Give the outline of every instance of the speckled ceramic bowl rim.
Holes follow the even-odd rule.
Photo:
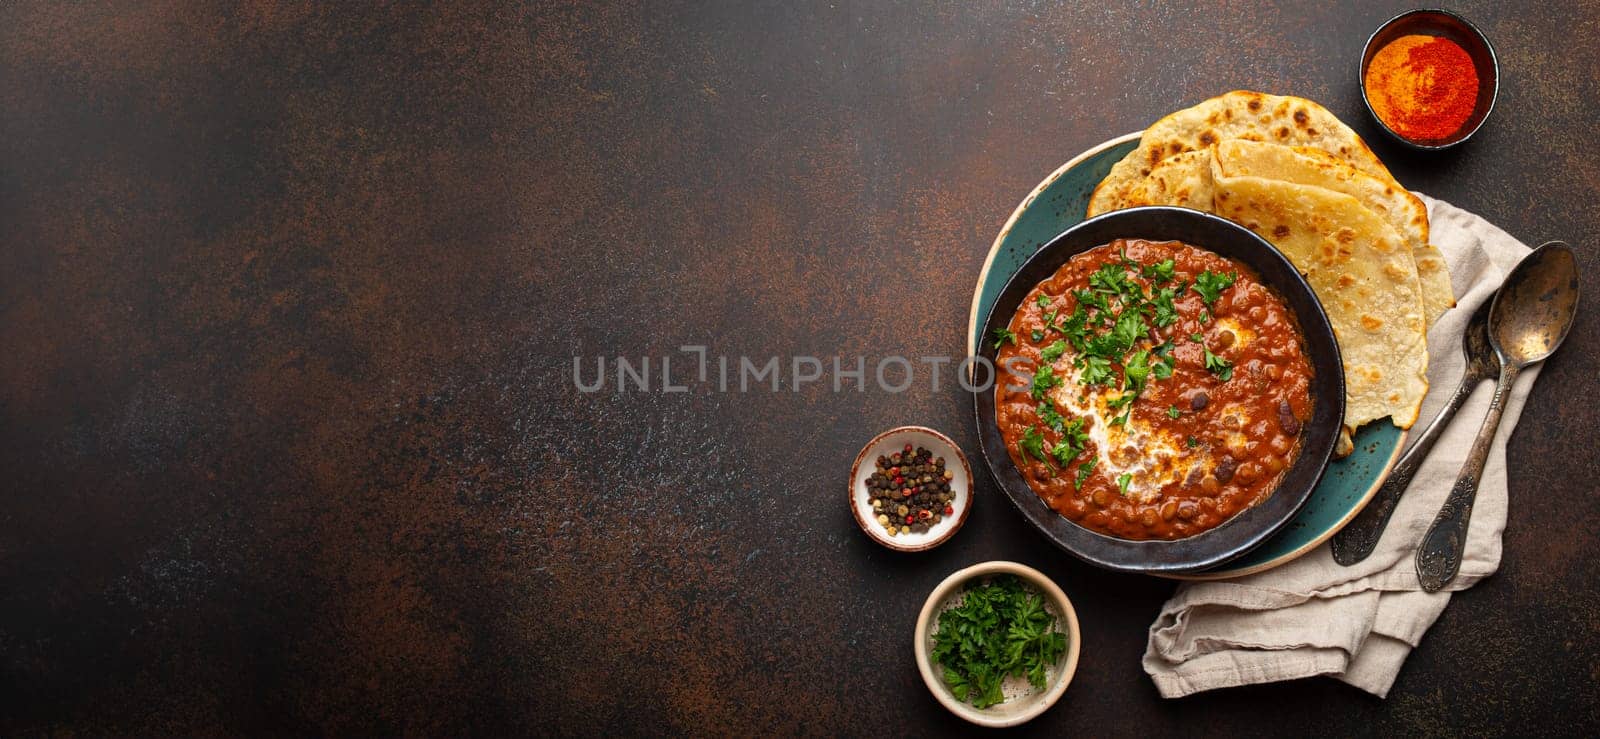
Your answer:
[[[887,430],[875,436],[865,444],[852,464],[848,489],[848,500],[852,514],[860,528],[872,539],[889,549],[904,552],[917,552],[929,550],[942,544],[952,538],[963,526],[973,506],[975,495],[971,464],[959,444],[945,434],[928,427],[916,425],[904,425]],[[862,464],[867,460],[869,450],[882,440],[894,435],[908,432],[921,432],[939,439],[950,446],[954,451],[966,481],[967,499],[957,514],[954,525],[946,532],[936,539],[914,545],[905,545],[894,540],[883,531],[877,529],[874,522],[864,519],[859,508],[855,503],[856,493],[856,480]]]
[[[1497,100],[1500,83],[1498,57],[1493,45],[1485,33],[1468,19],[1455,12],[1440,8],[1420,8],[1401,13],[1381,24],[1369,37],[1363,47],[1357,66],[1357,80],[1364,106],[1377,125],[1394,140],[1409,148],[1419,151],[1438,151],[1453,148],[1464,143],[1475,135],[1489,119]],[[1366,86],[1365,73],[1371,57],[1377,53],[1373,45],[1386,30],[1407,19],[1426,14],[1447,16],[1465,27],[1482,46],[1487,56],[1494,79],[1489,91],[1489,98],[1481,118],[1457,138],[1434,144],[1426,143],[1408,138],[1393,129],[1373,108]]]
[[[968,566],[949,575],[931,592],[920,611],[913,635],[915,656],[920,674],[930,691],[938,701],[954,714],[974,724],[987,727],[1002,727],[1018,725],[1038,716],[1055,704],[1064,693],[1074,677],[1081,653],[1081,631],[1076,613],[1070,600],[1057,584],[1038,570],[1016,562],[996,560]],[[1004,574],[1015,575],[1037,589],[1054,604],[1063,621],[1068,642],[1067,649],[1054,682],[1030,710],[1007,716],[995,716],[951,696],[934,670],[927,644],[937,611],[956,589],[977,578]]]
[[[984,287],[994,263],[1012,229],[1034,201],[1062,176],[1088,159],[1114,147],[1141,139],[1145,130],[1139,130],[1103,141],[1080,152],[1046,176],[1018,203],[992,242],[975,286],[966,331],[969,357],[978,353],[974,330],[977,325]],[[1336,523],[1305,544],[1265,562],[1246,567],[1229,568],[1225,565],[1211,571],[1192,573],[1149,573],[1156,576],[1175,580],[1202,581],[1231,579],[1270,570],[1302,557],[1327,541],[1347,524],[1366,507],[1387,478],[1405,447],[1410,431],[1401,429],[1400,436],[1382,470],[1347,513]]]

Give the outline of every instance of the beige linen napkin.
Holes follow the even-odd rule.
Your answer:
[[[1538,371],[1535,367],[1521,375],[1512,391],[1479,488],[1460,573],[1442,592],[1421,592],[1414,563],[1414,551],[1457,477],[1489,404],[1494,383],[1483,383],[1452,421],[1417,474],[1371,557],[1349,568],[1334,563],[1326,543],[1297,560],[1270,571],[1230,581],[1183,584],[1167,602],[1151,629],[1143,665],[1162,695],[1171,698],[1217,688],[1328,674],[1380,697],[1387,695],[1406,657],[1449,602],[1451,591],[1467,588],[1497,570],[1507,511],[1506,440],[1513,431]],[[1430,241],[1439,247],[1449,265],[1458,304],[1429,331],[1429,388],[1415,429],[1418,433],[1443,405],[1463,375],[1462,335],[1468,318],[1530,249],[1478,216],[1425,196],[1431,223]]]

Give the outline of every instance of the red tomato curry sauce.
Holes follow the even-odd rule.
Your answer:
[[[996,388],[997,421],[1010,455],[1028,484],[1054,511],[1091,530],[1123,539],[1179,539],[1208,531],[1268,497],[1300,451],[1300,430],[1313,411],[1310,384],[1313,374],[1297,322],[1283,300],[1240,263],[1185,243],[1121,239],[1075,256],[1028,294],[1006,328],[996,332],[1001,379]]]

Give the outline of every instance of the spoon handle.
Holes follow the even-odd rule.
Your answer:
[[[1416,555],[1416,564],[1420,583],[1424,591],[1435,592],[1447,585],[1458,573],[1464,550],[1474,500],[1486,461],[1504,411],[1505,401],[1520,371],[1519,366],[1503,366],[1488,413],[1473,444],[1466,462],[1446,501],[1425,535]]]
[[[1415,442],[1398,461],[1383,484],[1366,507],[1330,541],[1332,557],[1340,565],[1351,566],[1364,560],[1374,551],[1398,503],[1434,444],[1448,426],[1451,419],[1481,382],[1487,378],[1473,370],[1471,363],[1453,394]]]

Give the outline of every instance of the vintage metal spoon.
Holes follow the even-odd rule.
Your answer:
[[[1464,334],[1463,349],[1466,359],[1465,373],[1453,394],[1413,444],[1398,461],[1388,477],[1367,506],[1330,541],[1332,557],[1339,565],[1350,566],[1364,560],[1371,554],[1382,535],[1398,503],[1433,446],[1457,411],[1483,381],[1495,379],[1502,365],[1488,337],[1488,320],[1492,297],[1479,306],[1470,318]]]
[[[1574,320],[1579,294],[1577,268],[1572,250],[1563,242],[1549,242],[1535,250],[1516,265],[1492,301],[1488,326],[1489,338],[1503,365],[1487,415],[1474,442],[1465,465],[1439,513],[1425,535],[1415,558],[1420,582],[1424,591],[1435,592],[1455,578],[1461,563],[1476,491],[1511,388],[1522,370],[1549,357],[1564,340]]]

